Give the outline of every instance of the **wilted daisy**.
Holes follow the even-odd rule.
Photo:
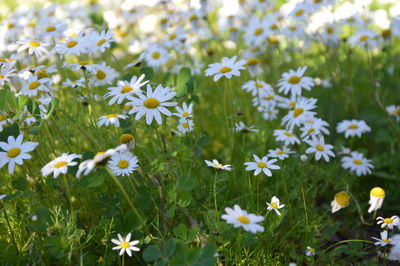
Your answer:
[[[131,175],[134,170],[138,167],[138,158],[130,152],[128,151],[121,151],[123,152],[118,152],[112,155],[108,163],[108,167],[110,168],[114,175],[119,176],[127,176]]]
[[[233,209],[228,207],[226,208],[225,209],[226,214],[224,214],[220,217],[224,220],[229,224],[232,224],[235,228],[242,227],[246,231],[254,233],[260,232],[264,232],[264,227],[256,223],[261,222],[265,219],[264,218],[263,216],[258,216],[253,214],[249,214],[244,210],[241,209],[238,205],[234,205]]]
[[[311,146],[304,152],[309,153],[315,153],[315,160],[320,160],[321,156],[322,157],[324,158],[326,162],[329,162],[329,157],[335,157],[335,154],[331,151],[333,148],[333,146],[329,144],[325,144],[324,139],[322,136],[318,138],[313,136],[311,140],[305,140],[306,143]]]
[[[140,77],[134,76],[133,75],[131,79],[128,83],[128,81],[118,81],[117,86],[108,88],[109,92],[104,95],[104,98],[112,97],[109,102],[109,106],[115,103],[120,104],[131,95],[141,92],[140,88],[149,82],[148,80],[144,81],[142,80],[146,77],[143,73]]]
[[[274,195],[271,199],[271,202],[266,202],[267,206],[267,210],[272,211],[270,210],[274,210],[276,214],[280,216],[282,214],[279,211],[279,209],[283,208],[285,206],[284,204],[280,204],[280,200],[275,196]]]
[[[131,233],[129,233],[125,238],[125,239],[120,235],[122,234],[118,234],[118,239],[112,239],[111,241],[118,246],[116,246],[111,249],[116,250],[120,250],[119,255],[122,256],[125,252],[129,255],[127,256],[132,256],[132,252],[130,251],[140,251],[140,248],[136,247],[135,244],[136,246],[139,242],[138,240],[130,241],[131,237]]]
[[[277,160],[278,159],[274,159],[268,160],[268,156],[265,156],[260,159],[257,155],[254,154],[253,157],[255,161],[256,162],[247,162],[243,164],[247,166],[245,171],[254,171],[254,175],[258,175],[261,171],[268,176],[272,176],[272,174],[270,170],[276,170],[281,168],[277,165],[273,165]]]
[[[369,214],[370,213],[373,211],[375,211],[381,208],[385,197],[385,192],[382,188],[378,187],[374,187],[370,192],[370,198],[369,202],[370,206],[368,210]]]
[[[124,133],[126,134],[122,134],[119,139],[119,143],[122,144],[126,144],[128,148],[128,150],[132,149],[135,145],[135,139],[133,135],[128,133]]]
[[[253,132],[257,132],[260,130],[254,128],[256,127],[252,125],[251,126],[247,126],[243,123],[245,122],[240,121],[237,123],[235,123],[235,131],[237,132],[248,133]]]
[[[97,123],[98,126],[107,126],[112,125],[115,127],[119,127],[120,125],[119,119],[125,119],[129,117],[125,115],[118,114],[112,113],[114,114],[111,114],[103,116],[100,117],[98,122]]]
[[[400,106],[393,105],[389,105],[391,106],[386,107],[386,111],[387,111],[389,115],[395,116],[398,123],[400,120]]]
[[[193,108],[193,104],[192,103],[188,105],[184,102],[182,105],[182,108],[178,106],[176,106],[177,113],[173,113],[173,115],[177,116],[177,117],[185,119],[188,118],[192,117]]]
[[[314,84],[314,80],[310,77],[303,77],[304,74],[307,69],[307,67],[302,67],[295,70],[289,70],[289,72],[286,72],[282,74],[282,78],[280,79],[278,84],[279,92],[283,92],[287,95],[290,91],[293,96],[300,96],[302,92],[302,89],[308,90],[312,90],[311,89]]]
[[[212,168],[217,169],[220,170],[218,169],[224,170],[231,171],[231,165],[224,165],[220,163],[216,160],[214,159],[212,162],[207,160],[205,160],[206,165],[210,167],[214,167]]]
[[[160,85],[158,85],[154,91],[154,93],[150,85],[147,85],[147,91],[146,95],[141,93],[137,93],[137,97],[128,96],[129,101],[126,105],[134,106],[136,107],[129,111],[129,114],[136,113],[135,119],[138,120],[144,115],[146,115],[146,121],[147,125],[150,125],[154,118],[159,125],[162,125],[162,120],[161,113],[167,116],[171,116],[171,113],[166,107],[174,106],[178,103],[174,102],[167,102],[171,99],[176,95],[176,92],[171,91],[170,87],[165,87],[165,88]]]
[[[344,120],[337,125],[337,132],[339,133],[343,133],[344,131],[345,137],[345,138],[357,136],[357,137],[361,137],[362,134],[366,132],[370,132],[371,130],[369,126],[363,120],[357,121],[359,120]]]
[[[389,218],[378,217],[376,220],[378,220],[377,224],[381,224],[381,228],[388,227],[386,228],[391,230],[395,227],[393,226],[398,226],[400,223],[400,218],[396,215]]]
[[[37,147],[38,143],[36,142],[27,142],[23,143],[24,134],[20,134],[16,139],[12,136],[8,136],[7,142],[0,142],[0,148],[5,152],[0,152],[0,169],[6,164],[8,163],[8,171],[10,174],[14,174],[15,164],[19,165],[23,165],[23,160],[30,159],[32,156],[27,153],[33,151]]]
[[[388,239],[388,231],[385,230],[380,233],[381,238],[380,239],[375,237],[372,237],[372,238],[377,241],[374,244],[378,246],[378,245],[383,247],[389,244],[390,245],[392,245],[393,244],[391,240],[392,239]]]
[[[189,119],[187,119],[183,118],[179,120],[179,123],[178,128],[179,132],[184,133],[190,132],[194,130],[193,129],[194,124],[193,120]]]
[[[103,152],[98,152],[92,159],[86,160],[80,163],[78,170],[76,174],[76,175],[79,179],[82,173],[84,174],[82,175],[87,175],[98,165],[105,165],[110,157],[116,153],[128,150],[128,145],[126,144],[122,144],[120,145],[114,149],[108,149],[107,151]]]
[[[293,134],[293,131],[289,130],[284,130],[276,129],[278,130],[274,130],[273,136],[274,134],[276,141],[283,141],[285,146],[296,143],[299,144],[300,144],[300,140]]]
[[[346,156],[341,159],[342,163],[342,167],[351,171],[351,172],[355,172],[357,176],[366,175],[371,173],[374,166],[371,164],[372,160],[366,158],[365,159],[363,154],[355,151],[351,152],[350,156]]]
[[[288,148],[287,147],[283,147],[283,148],[270,149],[268,152],[268,156],[274,158],[278,158],[280,160],[284,160],[284,159],[289,157],[289,154],[294,153],[294,151],[292,151]]]
[[[41,172],[43,176],[47,176],[53,173],[53,177],[56,178],[61,174],[66,174],[69,166],[74,166],[78,164],[78,163],[74,161],[75,159],[83,157],[82,156],[82,155],[63,153],[63,154],[50,162],[44,166],[41,170]]]
[[[49,53],[46,47],[50,44],[48,44],[40,40],[34,39],[25,39],[27,40],[19,41],[17,43],[22,45],[18,48],[18,52],[24,51],[24,50],[28,49],[28,53],[31,55],[33,54],[37,57],[41,57],[45,55],[48,55]]]
[[[315,249],[309,246],[307,246],[306,251],[306,256],[314,256],[315,254]]]
[[[341,209],[346,207],[349,205],[350,201],[350,197],[348,193],[344,191],[341,191],[336,194],[334,199],[331,203],[331,212],[334,213]]]
[[[205,72],[205,76],[210,76],[214,75],[214,81],[218,81],[223,76],[229,79],[233,76],[240,76],[240,72],[239,70],[245,69],[244,66],[245,62],[244,60],[240,60],[236,63],[237,56],[235,56],[231,58],[225,57],[223,58],[221,63],[214,63],[209,65]]]

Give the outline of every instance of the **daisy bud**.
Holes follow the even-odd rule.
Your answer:
[[[332,211],[333,214],[342,208],[349,206],[350,198],[349,194],[343,191],[336,194],[334,199],[331,203]]]
[[[135,145],[135,139],[133,135],[129,134],[122,134],[119,139],[121,145],[122,144],[127,144],[128,148],[129,149],[133,149]]]
[[[309,158],[307,156],[303,154],[303,155],[300,156],[301,161],[303,161],[303,162],[307,160]]]
[[[248,70],[251,77],[257,76],[259,73],[259,65],[260,61],[256,58],[250,58],[247,62]]]
[[[370,207],[368,210],[369,214],[370,213],[379,209],[382,207],[383,201],[385,197],[385,192],[382,188],[378,187],[374,187],[370,192],[370,199],[369,201]]]

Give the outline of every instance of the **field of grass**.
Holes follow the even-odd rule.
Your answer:
[[[127,0],[42,5],[20,8],[9,2],[10,13],[1,12],[0,68],[0,265],[290,265],[394,265],[400,261],[399,212],[400,166],[400,6],[397,2],[335,1],[277,1],[275,7],[268,1],[167,1],[132,4]],[[290,144],[279,140],[295,136],[298,141]],[[250,168],[251,163],[262,172],[257,175]],[[329,150],[327,158],[316,156]],[[381,226],[378,217],[386,218]],[[225,62],[233,57],[235,64]]]

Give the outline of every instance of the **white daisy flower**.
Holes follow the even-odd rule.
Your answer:
[[[344,191],[341,191],[336,194],[334,199],[331,203],[331,212],[334,213],[338,211],[343,208],[347,207],[349,205],[350,201],[350,197],[348,193]]]
[[[119,176],[127,176],[131,175],[134,170],[138,167],[138,158],[130,152],[128,151],[121,151],[123,152],[118,152],[111,156],[111,157],[108,163],[108,167],[110,168],[114,175]]]
[[[229,79],[233,76],[232,75],[236,76],[240,76],[240,72],[239,70],[245,69],[244,65],[246,61],[242,60],[235,62],[238,56],[235,56],[231,58],[225,57],[223,58],[221,63],[214,63],[209,65],[205,72],[205,76],[210,76],[214,75],[214,81],[218,81],[223,76]]]
[[[309,246],[307,246],[306,251],[306,256],[314,256],[315,254],[315,249]]]
[[[188,118],[192,117],[193,107],[193,103],[189,104],[189,106],[184,102],[182,106],[182,108],[178,106],[176,106],[177,113],[173,113],[173,115],[177,116],[177,117],[185,119]]]
[[[112,239],[111,241],[118,246],[116,246],[111,249],[116,250],[120,250],[119,255],[121,256],[126,252],[130,257],[132,256],[132,252],[130,251],[140,251],[140,248],[136,247],[135,244],[136,246],[139,242],[138,240],[130,241],[131,237],[131,233],[129,233],[125,238],[125,239],[120,235],[122,234],[118,234],[118,239]]]
[[[103,152],[98,152],[93,158],[93,159],[86,160],[80,163],[78,170],[76,174],[77,178],[81,178],[80,177],[83,172],[83,175],[88,175],[96,166],[107,162],[110,157],[116,153],[128,150],[128,145],[126,144],[122,144],[120,145],[114,149],[108,149],[107,151]]]
[[[50,92],[48,85],[51,81],[49,78],[43,78],[39,79],[36,75],[32,75],[28,77],[28,79],[23,81],[22,89],[20,93],[20,94],[30,96],[34,96],[38,95],[39,91],[48,92]]]
[[[119,74],[116,70],[111,67],[107,66],[104,62],[100,65],[93,65],[90,70],[91,74],[89,81],[92,86],[100,86],[109,85],[113,82],[115,78],[119,76]]]
[[[252,80],[243,84],[242,89],[252,94],[252,96],[256,96],[256,95],[260,94],[260,91],[264,91],[268,93],[268,92],[272,93],[274,92],[272,87],[268,84],[263,81],[261,81],[257,80],[257,81]]]
[[[244,30],[244,34],[243,37],[246,43],[250,45],[253,45],[258,46],[265,42],[270,32],[269,31],[269,26],[267,22],[268,19],[266,15],[261,21],[256,15],[253,15],[250,19],[248,25]]]
[[[39,21],[39,25],[38,26],[41,31],[39,34],[39,36],[56,38],[60,38],[64,36],[64,33],[68,26],[64,23],[48,17],[45,17]]]
[[[86,52],[88,44],[88,40],[81,34],[83,33],[79,33],[76,37],[72,37],[70,36],[65,39],[65,42],[61,42],[56,44],[54,50],[61,54],[65,54],[67,56],[74,55],[78,56],[81,54]]]
[[[389,218],[378,217],[376,220],[378,220],[377,224],[381,224],[381,228],[387,227],[387,228],[391,230],[395,227],[393,226],[398,226],[400,223],[400,218],[396,215]]]
[[[392,105],[391,105],[387,107],[386,110],[388,113],[388,114],[396,117],[397,122],[400,122],[400,106]],[[399,17],[400,19],[400,16]]]
[[[99,51],[104,54],[105,49],[110,47],[112,45],[110,44],[113,40],[113,35],[114,35],[111,30],[107,30],[109,31],[103,31],[99,34],[98,32],[94,31],[92,33],[88,38],[90,39],[90,45],[88,45],[88,47],[89,53],[93,54]]]
[[[378,33],[372,30],[368,30],[360,29],[362,30],[357,30],[356,33],[349,37],[348,42],[354,46],[359,46],[362,48],[370,50],[378,46],[377,36],[378,38]]]
[[[168,62],[168,61],[170,57],[169,52],[164,48],[158,45],[151,45],[148,49],[148,50],[141,54],[139,58],[140,62],[143,58],[149,66],[155,68],[159,68]]]
[[[231,171],[232,170],[231,165],[224,165],[220,163],[216,160],[214,159],[212,162],[207,160],[205,160],[206,165],[210,167],[213,167],[214,169],[223,170]]]
[[[280,169],[280,167],[274,164],[277,160],[278,159],[274,159],[268,160],[268,156],[265,156],[260,159],[257,155],[254,154],[253,157],[255,161],[256,162],[247,162],[243,164],[247,166],[245,171],[253,171],[254,169],[254,175],[258,175],[261,171],[268,176],[272,176],[272,174],[270,170],[275,170]]]
[[[274,210],[276,214],[280,216],[282,214],[279,211],[279,209],[283,208],[285,206],[284,204],[280,204],[280,200],[275,196],[274,195],[271,199],[271,202],[266,202],[267,206],[267,210],[272,211],[270,210]]]
[[[25,50],[28,49],[28,53],[31,55],[33,54],[37,57],[47,56],[49,53],[46,47],[50,44],[43,42],[39,40],[33,39],[25,39],[27,40],[19,41],[17,43],[22,45],[18,48],[17,52],[20,52]]]
[[[118,81],[117,86],[118,87],[111,87],[107,89],[111,92],[109,92],[104,95],[104,98],[112,97],[109,102],[109,106],[115,103],[120,104],[125,100],[128,99],[128,96],[141,92],[140,88],[149,82],[148,80],[144,81],[142,80],[146,77],[143,73],[140,77],[134,76],[133,75],[131,79],[128,83],[128,81]]]
[[[320,160],[322,156],[324,158],[326,162],[329,162],[329,157],[335,157],[335,154],[330,150],[333,149],[333,146],[329,144],[325,144],[323,136],[322,136],[318,138],[314,136],[313,136],[311,140],[305,140],[305,142],[311,146],[304,152],[307,153],[315,153],[315,160]]]
[[[14,68],[6,67],[2,67],[0,71],[0,86],[2,86],[6,83],[5,82],[9,83],[10,82],[10,78],[13,77],[18,76],[14,73],[15,71],[15,69]]]
[[[326,127],[330,126],[327,122],[319,118],[313,118],[315,117],[308,119],[304,122],[302,128],[301,126],[300,131],[302,131],[301,138],[303,139],[307,139],[311,136],[317,136],[322,134],[326,134],[329,135],[329,131]]]
[[[0,142],[0,148],[5,152],[0,152],[0,169],[6,164],[8,163],[8,170],[9,174],[14,174],[15,164],[19,165],[23,165],[23,160],[30,159],[32,156],[27,153],[33,151],[37,147],[38,143],[36,142],[28,142],[22,143],[24,135],[20,134],[16,139],[12,136],[8,136],[7,142]]]
[[[387,245],[394,245],[390,237],[388,240],[388,231],[385,230],[380,233],[381,238],[372,237],[372,238],[377,241],[374,244],[377,246],[381,246],[383,247]]]
[[[306,65],[305,67],[298,68],[297,70],[289,70],[289,72],[286,72],[282,74],[282,78],[280,79],[278,84],[279,92],[283,92],[287,95],[290,91],[293,96],[300,96],[302,93],[302,89],[309,90],[311,90],[312,86],[314,86],[314,80],[310,77],[303,77],[304,74],[307,69]]]
[[[229,224],[232,224],[235,228],[242,227],[244,230],[256,234],[254,233],[260,232],[264,232],[264,227],[256,223],[261,222],[265,219],[264,218],[263,216],[258,216],[253,214],[249,214],[244,210],[241,209],[238,205],[234,205],[233,209],[228,207],[226,208],[225,209],[226,214],[224,214],[220,217],[224,220]]]
[[[250,126],[246,126],[244,122],[240,121],[237,123],[235,123],[235,131],[238,132],[247,133],[254,132],[258,132],[259,130],[254,128],[256,127],[252,125]]]
[[[103,116],[100,117],[98,122],[97,123],[98,126],[109,126],[110,124],[114,126],[115,127],[119,127],[120,125],[119,119],[126,119],[129,117],[125,115],[116,114],[114,113],[112,114],[111,114]]]
[[[194,124],[193,120],[189,119],[187,119],[183,118],[179,120],[179,123],[178,128],[179,132],[184,133],[190,132],[194,130],[193,129]]]
[[[289,157],[289,154],[294,153],[294,151],[291,151],[288,147],[284,147],[282,148],[270,149],[268,152],[268,156],[274,158],[278,158],[280,160],[284,160],[284,159]]]
[[[147,125],[150,125],[154,118],[159,125],[162,125],[162,120],[161,113],[167,116],[171,116],[171,112],[165,107],[174,106],[178,104],[175,102],[167,102],[175,96],[177,92],[173,92],[169,87],[164,88],[159,84],[154,91],[154,93],[150,85],[147,85],[147,91],[146,96],[140,92],[137,93],[137,97],[128,96],[129,101],[126,105],[136,106],[128,112],[129,114],[136,113],[135,119],[138,120],[144,115],[146,115],[146,121]]]
[[[317,100],[312,98],[311,99],[301,98],[300,101],[296,102],[295,108],[294,109],[289,111],[287,115],[282,118],[282,122],[281,125],[286,125],[287,129],[293,130],[295,126],[299,126],[306,121],[312,118],[313,118],[316,113],[309,110],[316,108],[315,104]]]
[[[382,207],[385,196],[385,192],[382,188],[378,187],[374,187],[370,192],[370,198],[369,202],[370,206],[368,210],[368,213],[370,213],[379,209]]]
[[[369,126],[362,120],[345,120],[337,124],[337,132],[339,133],[343,133],[344,131],[345,137],[345,138],[357,136],[357,137],[361,137],[362,134],[366,132],[370,132],[371,130]]]
[[[47,164],[41,169],[41,172],[43,176],[47,176],[53,173],[53,177],[56,178],[61,174],[66,174],[68,170],[68,167],[71,166],[77,165],[77,162],[73,161],[76,159],[82,157],[82,155],[63,153],[62,155],[51,161]]]
[[[365,159],[363,154],[355,151],[351,152],[350,156],[346,156],[342,158],[342,167],[351,171],[351,172],[355,172],[357,176],[366,175],[371,173],[371,171],[375,167],[370,163],[372,160],[366,158]]]
[[[274,130],[273,136],[274,134],[276,141],[283,141],[285,146],[296,143],[299,144],[300,144],[300,140],[292,133],[294,132],[290,130],[286,130],[276,129],[278,130]]]

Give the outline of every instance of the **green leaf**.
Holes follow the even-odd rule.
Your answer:
[[[169,258],[174,254],[176,247],[176,243],[175,239],[171,238],[166,241],[163,246],[163,256],[167,258]]]
[[[48,109],[48,114],[47,112],[46,119],[47,119],[51,116],[54,111],[56,106],[58,105],[59,101],[57,98],[53,98],[50,102]]]
[[[16,138],[19,134],[20,133],[18,124],[16,123],[15,123],[10,126],[6,127],[4,127],[2,132],[0,132],[0,141],[4,142],[8,142],[7,141],[8,136],[14,136]]]
[[[182,97],[187,94],[188,90],[186,83],[191,79],[191,71],[189,68],[185,67],[184,67],[180,69],[177,79],[176,93],[176,97]]]
[[[173,75],[169,72],[167,72],[164,76],[162,82],[163,86],[165,87],[169,87],[174,85],[174,79]]]
[[[18,103],[19,111],[21,112],[23,109],[27,104],[29,100],[29,98],[25,95],[19,95],[18,98]]]
[[[195,180],[191,177],[187,175],[181,175],[183,176],[179,176],[177,182],[177,187],[179,191],[191,190],[194,188],[195,184]]]
[[[36,101],[32,98],[28,100],[27,106],[28,112],[33,115],[40,115],[40,110],[38,105]]]
[[[158,247],[154,245],[149,245],[143,252],[143,259],[147,262],[151,262],[155,261],[160,258],[161,253]]]
[[[13,188],[17,190],[24,191],[27,189],[28,185],[28,184],[25,178],[21,177],[18,178],[14,180],[13,180],[12,184]]]
[[[7,95],[9,91],[7,89],[3,89],[1,90],[0,91],[0,111],[4,111],[6,107],[7,103]]]
[[[154,75],[154,73],[153,69],[148,67],[145,67],[140,69],[140,73],[145,75],[145,79],[147,80],[151,80]]]
[[[176,236],[181,239],[185,241],[187,240],[187,230],[185,225],[181,223],[178,226],[173,229],[173,231],[175,235]]]
[[[82,178],[80,182],[81,186],[88,188],[92,188],[100,186],[105,182],[107,173],[103,172],[104,173],[100,172],[93,175],[86,176]]]

